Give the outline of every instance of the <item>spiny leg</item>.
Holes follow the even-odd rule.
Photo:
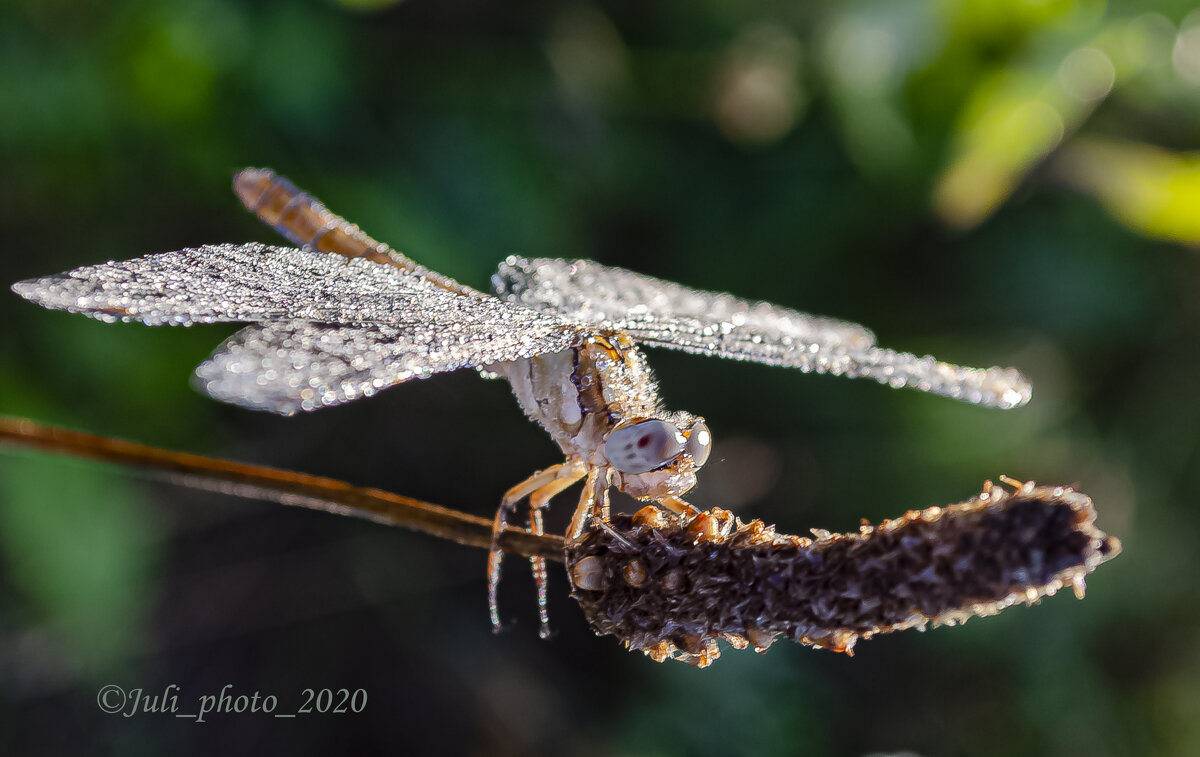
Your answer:
[[[611,483],[606,470],[601,475],[597,483],[597,487],[592,508],[592,517],[596,518],[605,523],[609,522],[611,515],[609,490]]]
[[[547,506],[551,499],[586,475],[586,468],[562,476],[556,480],[539,488],[530,495],[529,523],[531,532],[539,536],[544,534],[542,509]],[[531,569],[535,580],[540,624],[539,635],[542,639],[549,638],[550,634],[547,606],[547,575],[545,557],[530,557]]]
[[[494,631],[498,632],[501,626],[498,613],[497,594],[501,571],[502,554],[499,547],[499,538],[507,524],[507,513],[515,507],[519,500],[554,482],[561,477],[573,477],[572,481],[578,479],[587,468],[580,460],[573,460],[547,468],[534,474],[524,481],[511,488],[503,497],[494,519],[491,545],[488,557],[488,594],[490,618]]]
[[[589,471],[584,484],[579,503],[573,516],[568,532],[568,541],[574,541],[580,538],[590,515],[598,508],[603,512],[608,512],[608,497],[609,481],[606,471],[597,468]]]
[[[490,619],[495,632],[499,632],[501,625],[499,620],[497,594],[501,571],[503,555],[499,547],[499,538],[506,526],[508,512],[515,508],[516,503],[522,498],[553,482],[567,463],[562,463],[535,473],[506,492],[496,513],[493,524],[491,545],[488,556],[488,595]]]
[[[655,501],[658,505],[678,515],[686,517],[693,517],[699,514],[700,511],[682,499],[676,496],[669,496]]]

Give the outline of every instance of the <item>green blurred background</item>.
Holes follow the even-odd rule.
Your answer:
[[[775,522],[785,531],[845,530],[917,507],[961,501],[998,474],[1078,485],[1096,499],[1101,527],[1125,540],[1125,554],[1093,576],[1086,602],[1063,596],[960,627],[863,643],[854,659],[780,643],[765,656],[729,652],[708,671],[652,662],[591,634],[555,571],[549,600],[557,637],[539,641],[528,573],[513,559],[500,598],[510,630],[493,636],[486,619],[483,553],[400,530],[157,484],[105,466],[11,450],[0,451],[0,751],[10,754],[200,754],[254,751],[518,754],[860,754],[908,749],[927,755],[1200,755],[1200,576],[1196,563],[1200,349],[1200,16],[1181,0],[882,0],[871,2],[569,3],[11,0],[0,6],[0,235],[6,281],[206,242],[273,240],[228,191],[237,167],[268,165],[420,262],[479,287],[505,254],[583,257],[868,324],[886,345],[965,363],[1019,365],[1035,382],[1034,402],[1017,412],[990,411],[875,385],[661,352],[652,355],[668,404],[706,415],[718,445],[692,500]],[[368,401],[287,420],[220,405],[192,391],[188,374],[232,328],[150,329],[43,311],[11,295],[0,297],[0,412],[180,449],[329,475],[489,516],[506,487],[559,458],[553,444],[522,415],[504,385],[464,372],[396,388]],[[154,692],[178,684],[182,705],[221,690],[278,695],[281,712],[299,705],[303,688],[366,689],[366,712],[283,721],[259,715],[220,715],[201,725],[164,716],[101,714],[95,692],[107,683]]]

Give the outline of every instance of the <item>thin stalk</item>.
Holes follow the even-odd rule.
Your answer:
[[[0,416],[0,444],[102,461],[143,471],[154,477],[190,487],[371,520],[383,524],[404,527],[469,546],[489,548],[493,521],[379,489],[355,486],[339,480],[169,450],[37,423],[28,419]],[[508,553],[563,561],[563,538],[556,536],[535,536],[523,530],[509,527],[501,535],[499,546]]]

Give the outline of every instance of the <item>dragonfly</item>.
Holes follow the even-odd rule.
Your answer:
[[[565,460],[529,476],[505,492],[494,518],[488,561],[488,606],[493,629],[501,629],[497,598],[502,556],[498,540],[521,501],[527,501],[527,526],[534,535],[544,534],[543,510],[555,496],[582,480],[582,490],[567,532],[568,543],[581,538],[588,524],[610,522],[609,491],[614,488],[681,518],[700,513],[684,499],[712,451],[713,437],[702,416],[665,408],[642,345],[848,377],[869,378],[895,388],[906,387],[983,406],[1008,409],[1028,403],[1032,385],[1017,369],[965,367],[877,346],[872,332],[861,325],[687,286],[585,260],[507,257],[492,278],[492,292],[479,291],[423,266],[367,234],[270,169],[247,168],[235,174],[233,188],[244,206],[297,247],[227,242],[90,266],[14,284],[16,294],[47,308],[79,313],[107,322],[138,322],[153,326],[230,322],[249,323],[220,345],[195,371],[196,386],[213,398],[253,409],[289,415],[358,400],[400,383],[466,367],[508,381],[525,415],[542,427],[560,447]],[[530,557],[536,586],[541,636],[549,635],[545,557]]]

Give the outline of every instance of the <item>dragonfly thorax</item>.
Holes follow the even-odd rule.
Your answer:
[[[655,382],[642,352],[626,334],[593,334],[569,350],[488,366],[489,370],[507,378],[525,414],[546,430],[569,459],[579,459],[591,467],[608,468],[611,483],[632,496],[645,500],[681,495],[695,485],[695,472],[707,459],[712,437],[701,419],[683,412],[671,413],[663,411]]]

